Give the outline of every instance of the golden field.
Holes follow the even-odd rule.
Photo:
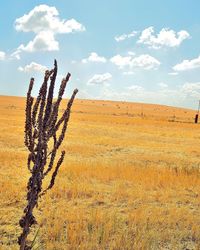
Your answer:
[[[78,249],[93,250],[172,249],[200,249],[200,174],[199,170],[200,158],[200,126],[194,123],[195,111],[164,106],[121,102],[102,101],[76,100],[73,109],[65,140],[62,146],[67,152],[64,162],[57,177],[54,187],[41,200],[35,214],[39,224],[32,231],[31,238],[38,232],[34,249],[46,250],[74,250]],[[21,231],[18,223],[25,205],[26,185],[29,175],[26,165],[27,151],[23,143],[24,132],[24,114],[25,98],[0,96],[0,249],[19,249],[16,241]]]

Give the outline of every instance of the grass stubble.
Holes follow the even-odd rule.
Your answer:
[[[77,249],[93,250],[100,249],[200,249],[200,178],[199,169],[200,147],[200,128],[198,124],[193,124],[194,111],[163,106],[121,102],[76,100],[72,112],[71,122],[67,133],[67,140],[63,142],[63,148],[67,153],[53,189],[43,197],[36,212],[38,223],[31,234],[32,239],[37,233],[35,248],[42,249],[56,250],[68,249],[72,250]],[[27,152],[23,144],[24,116],[25,99],[16,97],[6,97],[0,96],[0,224],[0,249],[18,249],[16,237],[21,233],[17,222],[25,205],[26,185],[29,173],[26,167]]]

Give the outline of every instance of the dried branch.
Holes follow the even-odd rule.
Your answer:
[[[61,165],[64,159],[65,154],[65,150],[64,152],[63,150],[59,160],[58,161],[55,169],[52,175],[51,180],[49,186],[41,193],[41,197],[43,195],[50,189],[54,186],[55,180],[56,177],[58,172],[59,168]]]
[[[31,95],[34,82],[34,78],[31,78],[27,94],[26,104],[25,137],[25,145],[30,152],[27,161],[27,166],[31,174],[27,186],[27,205],[24,210],[24,214],[20,220],[19,223],[22,229],[22,233],[18,239],[18,242],[20,246],[20,250],[28,250],[33,248],[27,244],[27,239],[31,226],[37,222],[32,212],[38,203],[38,199],[54,186],[55,180],[65,155],[65,151],[63,151],[58,161],[51,177],[51,181],[46,189],[42,188],[43,180],[53,168],[57,152],[65,136],[72,106],[74,99],[78,91],[79,90],[75,89],[69,101],[65,110],[60,119],[58,119],[59,108],[68,80],[69,82],[70,75],[68,72],[66,78],[62,80],[57,99],[53,104],[53,95],[57,72],[57,63],[55,59],[54,64],[54,69],[45,72],[44,80],[40,88],[39,93],[35,101]],[[50,140],[52,137],[54,141],[53,148],[49,151]],[[56,135],[61,125],[63,125],[58,139]],[[50,79],[50,83],[48,88],[49,77]]]

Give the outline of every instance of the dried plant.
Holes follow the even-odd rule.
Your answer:
[[[70,73],[62,80],[58,94],[57,100],[53,103],[53,95],[57,72],[57,63],[55,59],[54,65],[54,69],[45,72],[44,80],[37,97],[35,101],[31,94],[34,82],[34,78],[31,78],[27,95],[26,104],[25,137],[25,145],[29,151],[27,166],[31,174],[27,186],[27,205],[24,210],[24,214],[19,223],[23,230],[18,239],[18,243],[20,246],[20,250],[28,250],[32,248],[26,241],[32,225],[37,223],[33,213],[34,208],[38,205],[38,199],[53,187],[59,168],[63,161],[65,154],[63,150],[54,168],[54,163],[57,152],[64,138],[70,116],[71,107],[78,91],[76,88],[68,102],[67,106],[60,118],[58,116],[60,104],[68,81],[70,77]],[[45,177],[53,170],[49,185],[44,189],[42,184]],[[53,146],[50,148],[51,140]],[[50,81],[49,88],[48,85],[49,79]]]

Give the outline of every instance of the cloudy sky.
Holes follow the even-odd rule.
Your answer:
[[[34,76],[36,81],[34,92],[36,94],[42,79],[44,70],[52,67],[54,58],[57,59],[59,68],[58,81],[69,71],[72,75],[66,97],[76,86],[79,90],[79,98],[119,100],[138,102],[153,103],[192,108],[196,108],[200,95],[200,0],[191,1],[185,0],[170,0],[166,1],[156,0],[147,1],[143,0],[103,0],[99,1],[91,0],[55,1],[22,0],[16,1],[8,0],[1,4],[0,17],[0,95],[9,95],[22,96],[26,94],[29,78]]]

